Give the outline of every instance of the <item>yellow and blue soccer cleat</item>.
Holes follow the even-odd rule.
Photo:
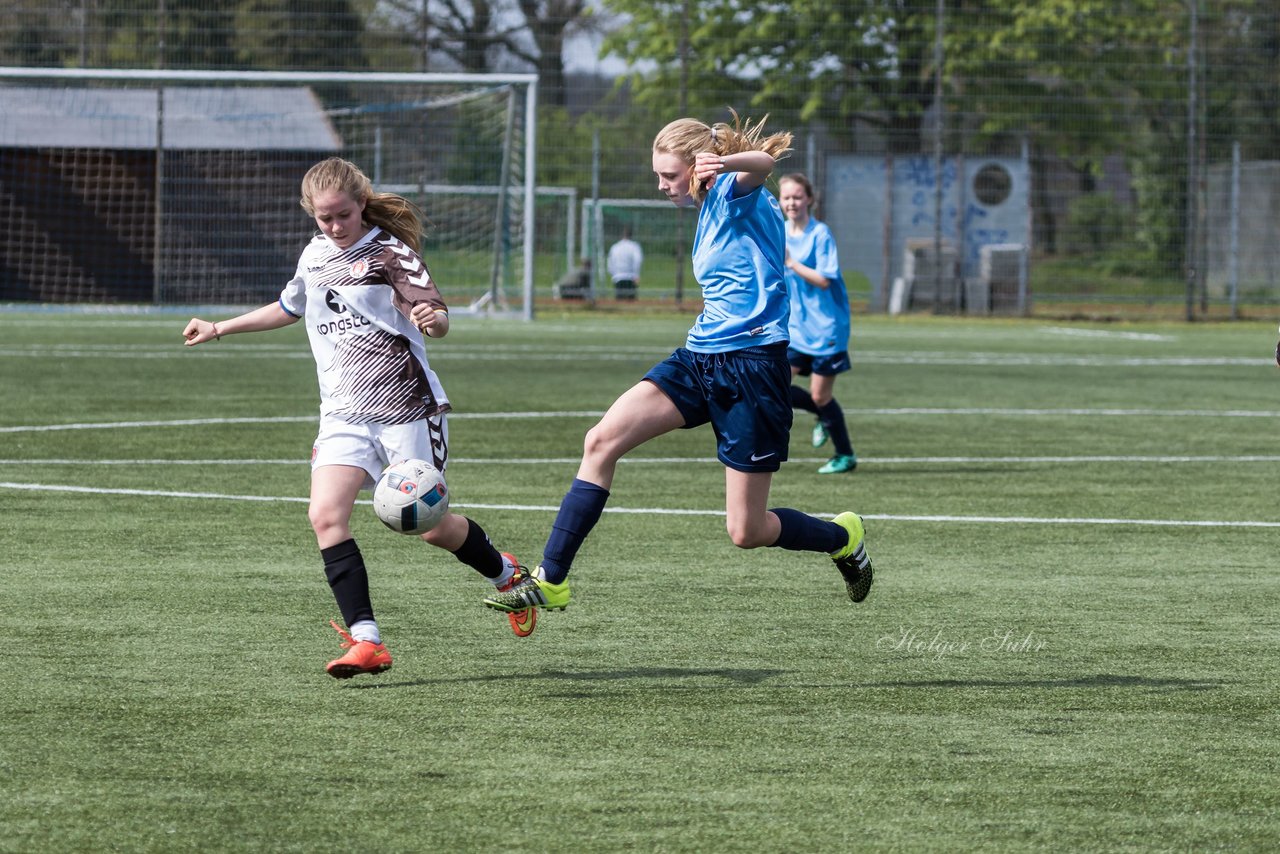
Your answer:
[[[856,603],[863,601],[870,592],[873,579],[873,571],[871,561],[865,547],[865,529],[862,518],[853,512],[846,512],[838,515],[833,519],[834,523],[844,528],[849,533],[849,540],[845,547],[831,555],[832,559],[845,581],[849,598]]]
[[[514,613],[533,608],[544,608],[554,610],[564,610],[570,600],[570,588],[567,580],[558,584],[553,584],[545,580],[543,568],[539,566],[529,575],[508,589],[495,591],[492,595],[484,599],[484,604],[493,609],[510,613]]]

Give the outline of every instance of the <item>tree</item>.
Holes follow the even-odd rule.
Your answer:
[[[1105,154],[1123,154],[1138,194],[1130,256],[1142,258],[1154,272],[1176,271],[1185,258],[1185,221],[1189,194],[1188,177],[1188,8],[1184,0],[1051,0],[1030,4],[1009,0],[989,0],[983,26],[956,31],[948,41],[948,76],[963,81],[956,103],[968,115],[982,117],[971,128],[979,139],[1015,133],[1031,139],[1039,157],[1048,152],[1075,164],[1087,182]]]
[[[946,76],[951,82],[953,108],[978,120],[969,127],[980,139],[1010,133],[1034,135],[1039,144],[1063,156],[1088,159],[1128,148],[1138,126],[1168,125],[1167,119],[1186,115],[1186,17],[1184,0],[1044,0],[1034,5],[1015,0],[986,0],[984,12],[963,26],[949,29],[946,41]]]
[[[564,106],[566,102],[564,55],[564,43],[567,35],[575,29],[585,29],[591,20],[587,0],[517,0],[526,31],[532,40],[531,50],[516,40],[511,47],[514,54],[532,65],[539,77],[539,100],[550,106]]]
[[[378,7],[378,16],[390,24],[391,31],[402,44],[411,47],[417,58],[417,71],[439,70],[442,64],[467,73],[482,73],[492,71],[520,28],[520,22],[501,5],[490,0],[474,0],[464,3],[453,0],[387,0]]]
[[[738,68],[738,46],[732,41],[733,29],[724,23],[733,16],[732,4],[721,0],[695,3],[687,0],[609,0],[607,7],[623,23],[605,36],[601,54],[623,59],[634,69],[627,78],[637,103],[669,118],[681,104],[686,112],[700,115],[723,110],[726,105],[745,106],[757,95],[759,79],[751,79]]]
[[[362,70],[368,66],[367,57],[359,48],[364,30],[364,20],[353,8],[350,0],[242,0],[235,13],[236,49],[239,67],[257,69],[306,70]]]
[[[1206,133],[1209,159],[1229,159],[1232,142],[1240,141],[1244,159],[1276,159],[1280,140],[1280,9],[1265,0],[1220,0],[1207,7],[1203,20]]]
[[[85,36],[84,20],[77,7],[69,2],[52,3],[36,8],[16,0],[6,0],[0,7],[0,18],[6,21],[0,46],[0,62],[7,65],[22,66],[59,66],[73,63],[77,55],[77,43],[82,42]]]
[[[83,39],[76,64],[120,67],[217,69],[235,66],[235,8],[226,4],[210,4],[201,0],[168,0],[163,4],[138,0],[101,0],[93,4],[82,4],[78,15],[72,20],[84,33],[105,34],[105,40],[94,42]],[[68,26],[69,22],[61,22],[59,26]]]
[[[641,103],[672,107],[678,93],[693,113],[706,115],[726,102],[771,114],[776,122],[795,127],[811,120],[822,121],[831,139],[853,145],[862,129],[877,128],[889,153],[929,151],[925,122],[941,118],[947,151],[995,151],[1030,138],[1036,158],[1054,155],[1075,164],[1086,186],[1104,156],[1123,153],[1141,193],[1135,222],[1149,261],[1161,270],[1175,269],[1185,256],[1186,203],[1196,189],[1185,182],[1200,156],[1187,151],[1193,129],[1210,157],[1243,128],[1273,151],[1280,122],[1277,104],[1280,28],[1273,2],[1259,0],[1037,0],[946,0],[940,22],[937,5],[919,0],[869,0],[839,3],[822,0],[608,0],[608,7],[627,21],[605,41],[605,50],[633,64],[632,87]],[[1188,124],[1190,59],[1200,62],[1199,104],[1208,128]],[[1200,11],[1199,53],[1191,58],[1190,12]],[[934,47],[940,31],[943,37],[943,67],[938,69]],[[935,104],[939,72],[944,98]]]
[[[565,104],[564,41],[573,31],[589,29],[593,24],[587,0],[395,0],[384,0],[377,9],[379,18],[388,22],[402,44],[410,46],[419,58],[419,69],[438,70],[443,65],[470,73],[517,69],[535,71],[539,76],[539,101],[553,107]]]
[[[638,99],[649,102],[671,100],[672,92],[687,92],[689,110],[701,113],[724,106],[727,98],[793,126],[822,116],[835,136],[848,138],[857,122],[882,130],[892,151],[919,151],[921,122],[932,99],[933,9],[897,0],[853,4],[814,0],[705,0],[695,3],[682,0],[609,0],[609,8],[624,15],[629,21],[605,41],[604,49],[639,68],[632,80]]]
[[[5,0],[1,9],[19,24],[0,46],[10,64],[189,69],[289,69],[294,70],[357,69],[367,66],[359,44],[364,20],[353,11],[350,0],[244,0],[212,3],[200,0],[61,0],[43,5]]]

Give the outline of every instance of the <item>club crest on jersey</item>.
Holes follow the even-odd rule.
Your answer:
[[[357,279],[364,277],[369,272],[369,265],[367,259],[361,259],[354,262],[350,267],[349,272],[351,277]]]

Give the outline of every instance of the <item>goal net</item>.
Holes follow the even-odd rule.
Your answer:
[[[315,162],[328,156],[343,156],[363,169],[378,190],[398,192],[421,206],[427,219],[422,252],[452,310],[505,310],[532,316],[535,75],[155,71],[0,68],[0,210],[8,227],[0,231],[0,301],[166,305],[262,303],[271,301],[294,272],[298,256],[316,228],[298,203],[301,175]]]
[[[700,299],[700,289],[690,269],[691,245],[697,212],[689,209],[680,209],[665,199],[588,198],[581,201],[580,238],[583,257],[591,260],[592,286],[596,296],[608,298],[614,293],[607,262],[609,248],[626,233],[640,245],[644,254],[639,297],[644,300],[677,301],[688,298]]]

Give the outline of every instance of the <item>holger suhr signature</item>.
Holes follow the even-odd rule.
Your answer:
[[[968,635],[942,629],[921,629],[917,627],[901,626],[897,632],[884,635],[876,640],[876,648],[883,651],[896,652],[931,658],[935,661],[940,661],[949,656],[962,656],[977,653],[996,655],[1016,655],[1043,651],[1047,646],[1047,641],[1033,629],[1027,631],[998,627],[988,633],[976,632]]]

